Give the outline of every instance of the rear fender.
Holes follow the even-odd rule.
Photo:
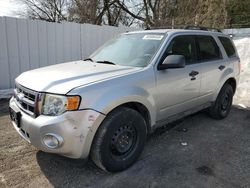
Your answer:
[[[234,78],[234,72],[232,68],[230,67],[226,69],[221,76],[219,82],[218,87],[216,89],[212,98],[212,101],[216,101],[216,99],[221,89],[228,79],[233,78]]]

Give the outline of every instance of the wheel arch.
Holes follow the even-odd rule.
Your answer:
[[[153,114],[154,110],[150,104],[148,103],[146,103],[146,104],[138,100],[126,100],[124,103],[124,100],[121,100],[118,104],[116,100],[116,105],[114,105],[112,104],[106,107],[102,113],[103,115],[103,117],[98,123],[93,126],[88,137],[88,143],[86,147],[88,155],[91,150],[93,142],[94,139],[98,130],[103,122],[110,113],[118,108],[123,106],[126,107],[131,108],[137,111],[142,115],[146,122],[146,127],[147,135],[149,132],[150,134],[152,130],[151,125],[153,125],[152,122],[155,122],[155,114]]]
[[[231,85],[233,89],[234,93],[235,94],[237,86],[237,83],[235,78],[231,77],[232,78],[227,79],[225,83],[222,85],[225,85],[227,83]]]
[[[215,101],[220,91],[224,85],[228,83],[229,84],[232,86],[234,94],[235,94],[237,87],[237,81],[234,77],[230,77],[225,80],[226,81],[221,82],[221,83],[218,88],[213,97],[213,101]]]
[[[140,113],[144,113],[144,120],[148,113],[146,108],[143,104],[136,102],[129,102],[120,105],[111,110],[106,116],[106,117],[97,129],[93,138],[89,152],[90,156],[95,164],[99,167],[104,170],[113,172],[118,171],[125,169],[131,165],[138,157],[141,152],[146,141],[147,135],[147,128],[140,117],[139,123],[135,125],[137,131],[137,135],[133,137],[136,142],[134,142],[134,147],[130,147],[130,149],[126,151],[130,152],[129,155],[124,154],[125,157],[130,156],[129,159],[121,158],[124,160],[120,160],[120,164],[117,164],[117,161],[113,160],[106,160],[109,159],[114,159],[117,157],[112,157],[112,154],[109,154],[110,149],[109,145],[111,141],[117,142],[113,136],[117,136],[117,134],[119,138],[119,133],[116,132],[116,130],[120,132],[122,129],[118,128],[117,130],[115,125],[119,125],[127,127],[128,125],[121,123],[127,120],[132,116],[138,117],[139,115],[133,111],[135,110]],[[104,120],[109,116],[106,122]],[[111,133],[113,134],[108,134],[108,138],[106,133]],[[135,139],[137,137],[142,139]],[[132,157],[130,155],[132,150]],[[124,117],[123,114],[127,114]],[[109,131],[111,126],[111,132]],[[106,140],[109,139],[111,140]]]
[[[133,101],[129,102],[127,102],[120,104],[112,109],[107,115],[109,114],[120,107],[125,107],[130,108],[137,111],[144,119],[146,123],[147,134],[148,133],[152,132],[151,131],[151,116],[149,111],[147,107],[143,104],[139,102]]]

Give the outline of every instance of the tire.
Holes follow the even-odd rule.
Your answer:
[[[214,104],[210,107],[209,112],[211,117],[215,119],[223,119],[227,117],[231,109],[233,99],[233,95],[234,95],[233,89],[231,85],[226,83],[222,88],[218,95],[216,100]]]
[[[104,121],[100,126],[95,136],[92,146],[90,154],[93,162],[100,168],[106,171],[112,172],[116,172],[121,171],[126,169],[134,163],[137,159],[141,153],[144,147],[146,140],[147,134],[146,127],[146,123],[143,117],[135,110],[125,107],[120,107],[108,114],[108,115]]]

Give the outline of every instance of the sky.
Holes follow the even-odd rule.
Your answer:
[[[19,11],[17,10],[20,9],[21,5],[17,3],[19,1],[15,0],[0,0],[0,16],[5,16],[18,17],[15,12]]]

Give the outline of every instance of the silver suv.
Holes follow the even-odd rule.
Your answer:
[[[11,119],[15,129],[23,138],[37,148],[46,152],[54,153],[73,158],[87,158],[89,155],[98,167],[111,172],[124,170],[134,163],[142,151],[148,135],[156,128],[203,109],[207,109],[212,117],[218,119],[224,118],[229,114],[240,73],[240,61],[234,46],[229,37],[220,32],[187,29],[177,30],[164,30],[160,29],[131,32],[122,34],[118,37],[108,42],[89,57],[83,61],[78,61],[45,67],[25,72],[16,78],[14,94],[9,103]]]

